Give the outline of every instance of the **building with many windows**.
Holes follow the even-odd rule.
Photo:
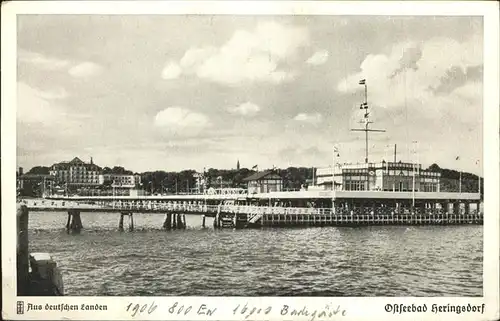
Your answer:
[[[64,185],[67,189],[90,188],[95,187],[103,184],[104,180],[103,176],[101,174],[102,169],[98,166],[94,164],[91,157],[90,163],[85,163],[76,156],[74,159],[68,162],[62,162],[54,164],[50,168],[50,175],[54,176],[55,183],[59,185]]]
[[[338,164],[335,169],[335,186],[337,190],[352,191],[396,191],[405,192],[414,190],[418,192],[440,192],[440,173],[422,169],[420,164],[397,162],[384,162],[378,163],[356,164]],[[318,168],[317,173],[317,185],[321,186],[325,189],[332,189],[332,167]]]
[[[136,180],[139,178],[134,175],[120,174],[119,174],[105,174],[101,175],[103,176],[104,183],[108,183],[111,187],[122,188],[132,188],[137,187],[135,186],[141,182]]]
[[[283,190],[283,181],[281,177],[277,173],[272,170],[268,170],[266,171],[258,172],[242,180],[247,183],[248,194],[264,193],[273,192],[279,192]]]

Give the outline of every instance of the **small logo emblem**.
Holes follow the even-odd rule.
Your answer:
[[[22,301],[17,301],[17,314],[24,314],[24,302]]]

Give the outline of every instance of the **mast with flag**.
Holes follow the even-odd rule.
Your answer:
[[[418,146],[418,141],[414,141],[412,142],[413,146],[413,158],[412,165],[413,169],[412,178],[412,206],[414,209],[415,205],[415,195],[416,185],[415,187],[416,181],[416,166],[418,171],[418,175],[420,175],[419,165]]]
[[[481,179],[480,172],[479,170],[478,177],[478,193],[481,194]],[[478,160],[476,160],[476,165],[479,165],[480,161]]]
[[[332,174],[332,213],[334,214],[336,213],[335,208],[336,191],[335,184],[335,175],[336,159],[339,155],[339,152],[337,146],[334,146],[333,149],[333,155]]]
[[[462,172],[460,168],[459,170],[459,193],[461,193],[462,189]],[[457,162],[460,158],[460,156],[457,156],[456,158]]]
[[[366,79],[363,79],[359,81],[359,85],[363,85],[364,86],[365,96],[364,102],[360,105],[360,109],[364,111],[363,120],[360,121],[361,124],[365,124],[363,129],[351,129],[351,131],[360,131],[365,132],[365,163],[368,163],[368,132],[385,132],[385,130],[373,129],[369,129],[369,124],[374,123],[368,119],[370,114],[367,99],[367,88]]]

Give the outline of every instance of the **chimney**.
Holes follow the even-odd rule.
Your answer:
[[[23,167],[19,167],[19,176],[22,176],[23,174]]]
[[[93,165],[93,160],[92,155],[90,159],[90,164]]]

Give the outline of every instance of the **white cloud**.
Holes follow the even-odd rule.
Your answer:
[[[29,63],[34,65],[42,69],[50,70],[54,70],[63,69],[69,66],[70,62],[69,61],[52,57],[48,57],[39,53],[29,52],[30,51],[19,50],[18,57],[19,61]]]
[[[69,69],[68,73],[72,76],[76,78],[84,78],[91,77],[97,75],[102,71],[102,67],[95,63],[91,62],[83,62],[76,65]]]
[[[440,95],[432,99],[433,103],[439,106],[432,115],[449,117],[455,119],[461,123],[474,124],[478,126],[482,126],[483,86],[481,82],[476,82],[470,81],[465,84],[455,89],[447,95]]]
[[[322,122],[322,115],[319,113],[310,114],[306,113],[298,113],[294,118],[294,120],[302,122],[305,122],[313,124],[317,124],[321,122]]]
[[[93,76],[98,74],[102,71],[102,67],[95,63],[91,62],[82,62],[78,63],[73,61],[66,60],[47,56],[39,53],[22,50],[19,50],[18,57],[19,61],[24,63],[28,63],[33,65],[41,69],[53,71],[60,70],[67,70],[70,75],[77,78],[83,78]]]
[[[367,56],[360,66],[361,71],[351,75],[339,82],[337,88],[341,92],[352,93],[360,90],[360,103],[362,99],[363,86],[358,85],[359,79],[366,79],[368,87],[368,100],[370,104],[386,108],[400,107],[406,105],[410,108],[421,111],[421,115],[430,118],[436,118],[445,115],[451,111],[456,114],[463,112],[468,114],[473,109],[477,114],[482,105],[482,82],[476,83],[470,79],[464,84],[457,83],[454,91],[437,93],[435,89],[439,87],[443,79],[451,68],[461,68],[464,73],[468,67],[482,66],[482,42],[480,38],[472,37],[463,42],[459,42],[449,38],[435,38],[423,43],[401,43],[394,45],[388,54],[371,54]],[[467,95],[468,104],[463,104],[463,95]]]
[[[180,64],[182,68],[192,71],[198,69],[203,63],[207,59],[212,56],[217,55],[218,49],[214,47],[205,47],[203,48],[192,48],[186,51],[186,52],[180,61]]]
[[[238,106],[227,108],[230,113],[243,115],[246,116],[252,116],[259,112],[262,109],[257,105],[256,105],[250,102],[246,102]]]
[[[474,100],[483,95],[483,86],[481,82],[468,81],[465,85],[464,85],[455,89],[452,93],[464,99],[470,100],[470,99]]]
[[[201,113],[195,112],[183,107],[173,106],[174,107],[169,107],[157,113],[154,120],[154,124],[158,127],[163,129],[169,132],[177,133],[181,133],[185,130],[191,131],[192,130],[199,130],[204,128],[210,126],[210,122],[209,118],[205,115]]]
[[[307,59],[306,63],[313,65],[320,65],[325,64],[329,57],[329,52],[326,50],[321,50],[316,52],[311,56],[311,57]]]
[[[180,61],[180,65],[185,73],[196,75],[200,78],[228,85],[237,85],[244,82],[260,81],[278,84],[284,82],[294,80],[296,72],[282,68],[279,64],[294,58],[300,48],[307,45],[309,41],[309,33],[303,28],[283,25],[273,22],[265,22],[258,24],[252,32],[245,30],[237,30],[228,41],[219,48],[211,46],[200,48],[192,48],[186,52]]]
[[[62,109],[45,97],[51,96],[52,94],[31,87],[24,83],[21,82],[17,84],[17,119],[20,123],[35,124],[33,123],[46,124],[54,124],[59,122],[64,113]]]
[[[44,99],[51,100],[58,100],[63,99],[68,97],[68,93],[67,92],[64,88],[60,87],[57,88],[49,91],[50,90],[40,91],[38,92],[38,96]]]
[[[179,77],[181,75],[182,71],[181,67],[176,63],[174,62],[169,62],[164,68],[162,72],[162,78],[168,80],[175,79]]]

